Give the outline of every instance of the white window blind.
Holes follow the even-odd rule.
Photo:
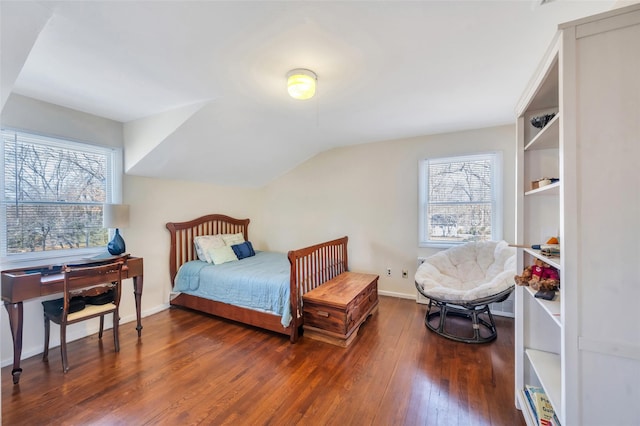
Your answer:
[[[421,160],[420,165],[420,212],[419,241],[421,246],[449,246],[471,241],[500,239],[502,235],[501,216],[502,204],[501,159],[500,152],[473,155]]]
[[[116,174],[116,165],[121,157],[119,150],[15,131],[3,129],[1,151],[4,172],[0,178],[2,228],[0,232],[0,257],[106,246],[109,233],[102,226],[102,204],[114,200],[114,183],[120,181]]]

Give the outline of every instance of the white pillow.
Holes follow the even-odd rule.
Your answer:
[[[213,248],[217,248],[224,247],[225,243],[221,235],[213,235],[199,236],[194,238],[194,243],[198,257],[201,260],[212,264],[212,260],[209,254],[209,250]]]
[[[233,261],[237,261],[238,259],[233,250],[231,246],[224,246],[217,248],[211,248],[208,250],[208,254],[211,258],[214,264],[218,265],[224,263]]]
[[[222,234],[222,238],[227,246],[238,245],[236,244],[241,244],[245,242],[244,235],[243,233],[238,233],[234,234]]]

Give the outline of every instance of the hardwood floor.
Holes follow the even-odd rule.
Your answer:
[[[48,365],[38,356],[22,361],[23,372],[19,385],[12,385],[10,366],[2,368],[2,423],[14,425],[52,424],[149,425],[225,424],[239,425],[525,425],[521,414],[513,405],[513,320],[497,317],[499,338],[491,344],[473,345],[449,341],[427,330],[423,323],[426,307],[409,300],[381,296],[378,312],[364,323],[352,345],[345,349],[303,337],[297,344],[290,344],[286,337],[184,310],[170,309],[143,319],[143,335],[138,340],[134,322],[121,325],[121,352],[114,354],[111,330],[107,330],[101,342],[95,335],[68,344],[70,370],[65,376],[62,372],[59,347],[50,351]]]

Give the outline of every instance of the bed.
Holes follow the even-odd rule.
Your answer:
[[[255,259],[246,258],[233,262],[215,265],[200,261],[193,242],[197,237],[224,234],[242,234],[245,241],[250,241],[248,233],[249,219],[238,219],[218,214],[211,214],[186,222],[172,222],[165,224],[171,236],[169,268],[173,294],[170,302],[171,306],[187,308],[290,336],[290,342],[295,343],[298,339],[303,320],[302,295],[348,270],[347,244],[348,236],[296,250],[290,251],[279,259],[278,274],[274,281],[283,280],[283,271],[288,277],[284,277],[284,290],[280,294],[286,295],[287,303],[283,303],[283,312],[276,312],[268,307],[261,308],[253,306],[249,307],[225,301],[215,295],[218,286],[229,286],[222,292],[231,293],[241,293],[236,289],[231,288],[231,281],[237,279],[241,281],[247,279],[246,275],[262,275],[267,282],[272,278],[266,273],[242,272],[244,266],[252,262],[260,263],[274,253],[255,251]],[[200,286],[208,288],[208,294],[200,294]],[[221,280],[214,285],[209,280],[217,278]],[[283,270],[282,260],[288,264],[288,268]],[[252,281],[252,286],[257,285]]]

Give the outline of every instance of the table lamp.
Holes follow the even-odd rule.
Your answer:
[[[125,243],[119,232],[119,228],[125,228],[129,226],[129,205],[119,204],[103,204],[103,226],[106,228],[115,228],[115,233],[112,240],[108,243],[107,248],[110,254],[117,255],[124,253],[126,249]]]

